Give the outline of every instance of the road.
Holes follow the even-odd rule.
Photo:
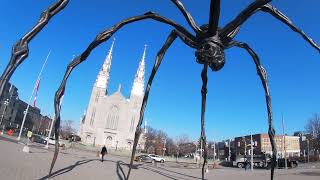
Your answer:
[[[128,166],[129,158],[125,157],[108,155],[106,161],[102,162],[96,157],[96,153],[81,151],[73,149],[67,149],[60,152],[57,162],[53,171],[53,179],[74,180],[100,179],[123,180],[128,170]],[[23,153],[22,149],[24,145],[2,137],[0,140],[0,179],[20,180],[41,179],[47,179],[49,166],[53,156],[53,146],[48,150],[44,149],[43,145],[33,144],[30,148],[31,153]],[[136,163],[132,171],[130,179],[139,180],[143,179],[162,180],[169,179],[196,180],[201,179],[201,169],[195,167],[194,165],[178,164],[174,162],[167,162],[164,164],[157,164],[157,166],[150,164]],[[244,169],[220,167],[221,168],[209,170],[206,174],[206,179],[247,180],[270,180],[270,171],[264,170],[245,171]],[[320,163],[309,165],[303,165],[299,168],[286,170],[282,169],[276,170],[276,180],[320,180]]]

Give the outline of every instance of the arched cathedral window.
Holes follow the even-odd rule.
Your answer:
[[[133,132],[134,128],[134,124],[135,120],[134,115],[131,119],[130,130],[130,132]]]
[[[98,102],[100,95],[100,91],[97,91],[95,99],[95,102]]]
[[[92,126],[94,122],[95,115],[96,111],[96,108],[94,108],[91,115],[90,122],[91,127]]]
[[[109,113],[107,117],[107,121],[106,126],[107,129],[117,129],[119,117],[119,110],[118,106],[114,105],[112,106],[111,107]]]

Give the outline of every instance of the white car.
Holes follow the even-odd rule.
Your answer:
[[[152,159],[153,159],[153,162],[159,162],[164,163],[165,161],[165,159],[157,155],[153,154],[149,154],[148,156]]]
[[[55,139],[54,138],[50,138],[46,137],[45,140],[49,142],[47,143],[50,145],[55,145]],[[59,146],[64,146],[65,144],[59,140]]]

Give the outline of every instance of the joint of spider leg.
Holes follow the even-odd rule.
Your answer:
[[[197,63],[202,64],[207,64],[212,70],[213,71],[218,71],[224,67],[225,61],[224,47],[218,35],[216,35],[216,36],[204,38],[199,44],[195,53]]]
[[[45,10],[47,11],[42,12],[40,17],[40,21],[44,21],[48,20],[49,14],[50,14],[48,10]]]
[[[24,54],[28,53],[29,49],[28,48],[28,44],[23,42],[21,40],[17,42],[14,47],[13,52],[14,56],[20,56]]]
[[[151,11],[147,12],[143,15],[152,15],[157,14],[155,12]]]
[[[206,88],[202,88],[201,92],[203,95],[207,94],[207,89]]]

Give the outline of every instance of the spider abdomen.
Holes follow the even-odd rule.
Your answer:
[[[207,64],[212,70],[213,71],[218,71],[223,67],[225,63],[225,59],[224,50],[218,38],[217,37],[213,37],[211,38],[207,38],[200,44],[195,53],[197,63],[202,64]]]

